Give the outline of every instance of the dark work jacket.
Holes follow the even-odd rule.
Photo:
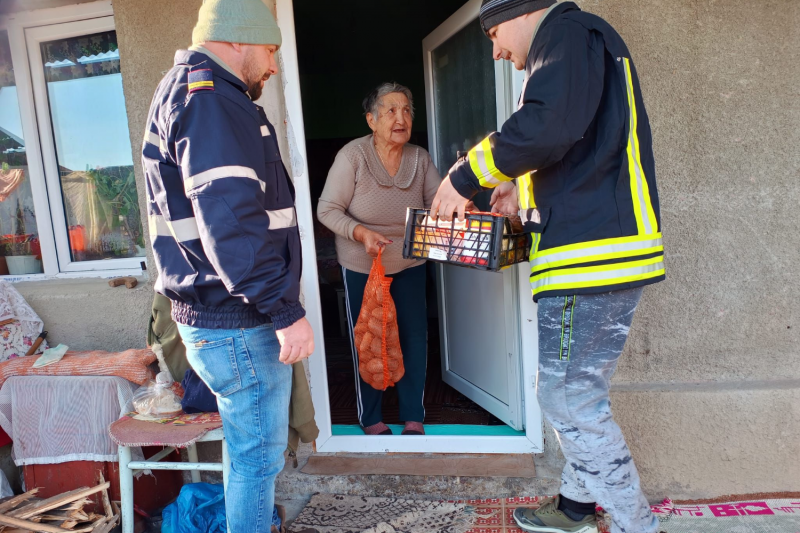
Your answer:
[[[178,323],[200,328],[221,329],[248,328],[272,322],[277,330],[288,327],[306,314],[299,301],[301,265],[301,245],[296,221],[294,188],[281,159],[275,133],[262,108],[249,100],[244,82],[200,52],[177,51],[174,66],[160,83],[152,100],[142,150],[142,161],[146,177],[149,227],[158,274],[156,291],[171,299],[173,316]]]
[[[651,132],[635,68],[623,39],[607,22],[592,14],[581,11],[573,2],[564,2],[553,9],[541,23],[527,57],[525,82],[517,111],[504,123],[500,131],[492,133],[457,162],[449,172],[452,184],[467,199],[482,190],[516,178],[519,193],[521,213],[526,229],[533,234],[531,286],[534,298],[599,293],[645,285],[665,279],[660,215]]]

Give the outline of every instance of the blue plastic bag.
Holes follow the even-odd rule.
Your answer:
[[[163,510],[162,533],[227,533],[224,494],[224,490],[222,484],[194,483],[183,486],[177,499]]]

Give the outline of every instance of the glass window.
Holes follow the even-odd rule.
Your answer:
[[[497,122],[495,67],[492,58],[492,44],[482,31],[479,22],[475,20],[432,51],[433,86],[436,114],[437,168],[444,175],[456,161],[458,151],[466,152],[481,141],[489,133],[496,130]],[[479,209],[488,211],[491,191],[484,191],[472,199]]]
[[[433,81],[436,115],[437,166],[443,175],[456,161],[458,151],[466,152],[481,141],[489,133],[496,130],[497,122],[495,70],[492,54],[492,43],[481,30],[479,22],[475,20],[432,51]]]
[[[39,237],[28,168],[28,163],[19,108],[16,84],[7,31],[0,29],[0,275],[9,274],[15,275],[41,273],[42,267]]]
[[[121,75],[119,54],[115,30],[40,43],[63,202],[70,247],[71,261],[76,262],[145,256],[145,250]]]

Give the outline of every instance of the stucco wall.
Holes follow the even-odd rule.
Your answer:
[[[720,494],[800,489],[800,367],[797,363],[800,349],[800,281],[797,275],[800,235],[794,227],[800,195],[796,182],[800,174],[800,56],[800,3],[790,0],[647,0],[584,0],[580,5],[607,18],[626,39],[638,69],[653,128],[668,267],[668,281],[647,289],[615,381],[614,408],[640,468],[645,489],[651,497],[695,497]],[[138,152],[149,103],[158,80],[171,64],[175,49],[187,46],[200,0],[115,0],[115,7],[133,149]],[[284,130],[279,78],[269,81],[263,100],[273,124]],[[549,431],[545,463],[559,460]],[[136,158],[140,198],[144,198],[143,177]]]
[[[647,0],[583,0],[581,6],[608,19],[625,38],[637,66],[653,130],[667,263],[667,281],[647,289],[614,382],[618,391],[612,395],[616,417],[626,433],[649,495],[684,496],[800,489],[800,340],[800,279],[797,266],[800,255],[800,234],[794,226],[798,219],[800,164],[800,3],[790,0]]]

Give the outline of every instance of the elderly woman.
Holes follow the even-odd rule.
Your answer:
[[[401,258],[407,207],[430,207],[441,179],[429,155],[423,148],[409,144],[414,112],[412,93],[405,87],[395,83],[384,83],[369,94],[363,103],[367,121],[372,133],[349,143],[337,154],[318,205],[318,220],[335,233],[338,260],[343,269],[351,335],[360,310],[369,272],[380,247],[384,247],[382,259],[387,275],[392,278],[391,293],[396,306],[400,341],[406,374],[396,385],[399,397],[401,419],[405,422],[404,435],[422,435],[424,417],[423,396],[427,359],[426,267],[421,262]],[[361,425],[367,435],[388,435],[393,433],[384,423],[381,410],[383,393],[364,382],[358,372],[358,353],[353,345],[354,366],[357,376],[358,416]]]

